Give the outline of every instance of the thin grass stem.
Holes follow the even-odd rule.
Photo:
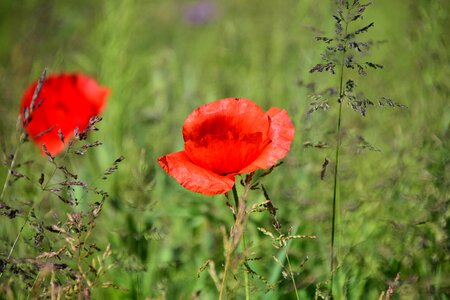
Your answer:
[[[16,158],[17,157],[20,146],[22,143],[25,137],[25,134],[22,132],[20,135],[19,140],[15,148],[15,149],[9,168],[8,166],[8,170],[6,178],[3,186],[2,191],[0,195],[0,201],[3,201],[10,177],[11,177],[12,172],[11,172],[15,164]]]
[[[289,273],[293,284],[296,297],[297,300],[300,300],[297,290],[297,288],[291,265],[287,251],[287,248],[285,254],[285,255],[287,263],[288,263]]]
[[[28,222],[29,218],[29,216],[31,212],[31,208],[29,212],[29,213],[28,213],[24,223],[23,224],[19,231],[19,232],[16,237],[10,250],[6,259],[6,261],[10,261],[9,260],[12,255],[13,251],[14,250],[17,243],[25,227]],[[0,280],[2,277],[4,272],[2,271],[0,274]]]
[[[13,172],[11,172],[15,164],[16,158],[18,154],[19,149],[25,137],[25,133],[23,131],[20,135],[19,140],[15,148],[15,149],[8,171],[3,187],[2,191],[0,195],[0,201],[3,201],[10,177],[12,173]],[[19,231],[8,254],[7,259],[8,260],[9,260],[18,241],[20,237],[22,232],[28,221],[29,215],[31,211],[32,210],[30,210],[26,217],[25,221]],[[0,278],[2,278],[4,271],[3,269],[0,274]]]
[[[330,262],[330,297],[333,298],[333,286],[335,267],[337,263],[337,259],[335,256],[335,247],[336,249],[335,235],[337,230],[336,227],[336,208],[339,196],[338,194],[339,182],[339,160],[340,156],[341,136],[342,108],[342,101],[344,94],[343,86],[344,72],[344,67],[346,51],[346,47],[345,44],[342,53],[340,74],[339,93],[339,107],[337,123],[336,138],[335,162],[334,171],[333,199],[332,202],[332,220],[331,239]],[[345,24],[346,22],[344,36],[347,36],[348,24],[344,19]]]
[[[225,287],[226,279],[229,267],[231,255],[228,254],[228,250],[226,249],[227,252],[226,257],[224,270],[224,274],[223,276],[221,285],[219,295],[219,300],[222,300],[223,298]]]

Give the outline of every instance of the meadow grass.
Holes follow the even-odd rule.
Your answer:
[[[230,227],[233,218],[223,196],[207,197],[185,190],[156,165],[158,156],[183,149],[181,127],[188,114],[199,105],[226,97],[244,97],[253,100],[266,110],[273,106],[287,109],[297,130],[296,137],[284,163],[262,181],[278,210],[277,217],[285,231],[292,225],[292,234],[316,235],[317,239],[294,239],[281,249],[273,247],[272,240],[256,228],[271,229],[271,218],[267,212],[251,215],[246,230],[247,252],[260,259],[248,263],[258,275],[250,274],[251,299],[296,299],[292,277],[285,273],[287,253],[300,299],[310,299],[326,295],[329,282],[329,263],[333,169],[329,166],[322,181],[320,175],[324,158],[334,161],[336,104],[332,98],[330,111],[306,115],[312,101],[307,84],[314,83],[317,90],[338,85],[338,76],[308,73],[319,60],[324,45],[315,41],[315,35],[333,34],[334,1],[215,1],[216,13],[207,24],[189,24],[182,16],[188,2],[178,1],[1,1],[0,6],[0,139],[4,161],[15,150],[18,104],[24,90],[47,67],[49,72],[78,71],[92,75],[103,85],[110,87],[111,95],[98,132],[92,133],[90,140],[101,140],[104,144],[81,158],[70,157],[64,161],[86,182],[93,182],[110,194],[90,238],[104,251],[109,243],[113,254],[107,260],[115,266],[103,277],[120,288],[93,289],[93,299],[214,299],[219,294],[211,274],[222,275],[224,264],[222,226]],[[397,299],[450,299],[449,202],[450,75],[448,40],[446,36],[449,6],[447,1],[396,1],[378,0],[366,12],[364,22],[376,22],[366,37],[384,42],[372,47],[370,60],[386,66],[356,81],[368,97],[387,96],[406,105],[408,109],[371,109],[365,118],[343,105],[343,116],[336,254],[339,258],[334,285],[335,299],[376,299],[401,274],[393,296]],[[13,208],[31,200],[36,204],[36,219],[48,222],[53,218],[85,209],[93,199],[77,188],[81,203],[72,208],[44,194],[21,178],[7,189],[3,201]],[[52,167],[33,144],[28,142],[20,146],[17,161],[35,161],[19,169],[35,181],[41,173],[52,173]],[[0,258],[5,259],[24,221],[23,216],[12,219],[0,214]],[[34,226],[25,226],[12,255],[14,259],[37,256],[41,250],[33,248]],[[7,271],[0,280],[0,298],[7,298],[9,286],[14,298],[25,299],[29,293],[16,275]],[[228,282],[238,300],[244,297],[243,270],[238,268]],[[95,179],[121,154],[125,157],[118,170],[105,181]],[[249,204],[265,201],[262,191],[253,191],[248,198]],[[379,151],[372,151],[361,143],[360,135]],[[8,169],[0,167],[0,185],[5,181]],[[209,258],[215,264],[198,273],[199,269]],[[327,143],[326,147],[306,147],[306,143]]]

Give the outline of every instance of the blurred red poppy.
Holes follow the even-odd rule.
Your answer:
[[[109,93],[109,89],[99,86],[94,79],[84,75],[78,74],[60,74],[47,77],[44,82],[42,88],[36,101],[32,104],[32,100],[33,94],[37,85],[37,81],[27,88],[23,96],[20,107],[20,111],[24,128],[27,133],[36,144],[41,148],[44,144],[51,155],[56,155],[64,150],[65,143],[73,137],[76,128],[81,132],[85,130],[89,123],[91,117],[98,116],[103,110],[106,104],[106,100]]]
[[[202,106],[194,110],[188,117],[183,126],[184,150],[163,156],[158,159],[160,166],[183,186],[192,191],[207,195],[221,194],[227,192],[233,187],[236,175],[252,172],[256,170],[269,168],[285,156],[294,137],[295,130],[287,112],[278,108],[274,107],[265,112],[253,101],[242,98],[226,98]]]

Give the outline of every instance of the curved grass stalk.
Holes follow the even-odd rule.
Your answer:
[[[12,172],[11,172],[14,166],[20,145],[26,140],[27,135],[24,130],[22,118],[19,113],[17,120],[17,131],[20,132],[19,138],[17,142],[13,156],[10,165],[8,169],[8,173],[5,180],[2,191],[0,195],[0,201],[3,201],[6,189]],[[40,76],[36,87],[34,91],[29,109],[30,109],[29,113],[31,114],[35,107],[36,102],[41,90],[45,80],[47,71],[45,67]]]

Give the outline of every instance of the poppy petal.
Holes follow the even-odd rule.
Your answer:
[[[183,135],[185,142],[185,147],[186,155],[196,164],[217,174],[224,174],[235,173],[256,159],[267,145],[270,141],[268,136],[270,123],[269,118],[263,110],[254,102],[243,98],[226,98],[202,106],[193,111],[186,120],[183,127]]]
[[[185,151],[180,151],[163,156],[158,159],[158,162],[163,169],[184,187],[192,191],[206,195],[213,195],[225,193],[232,189],[234,182],[234,175],[222,176],[205,169],[193,163],[186,154]]]
[[[266,114],[270,117],[271,122],[269,136],[271,142],[262,152],[260,156],[245,168],[238,172],[240,174],[252,172],[258,169],[265,169],[274,165],[275,165],[278,160],[283,158],[289,150],[290,146],[295,134],[295,129],[286,110],[282,110],[273,106]]]
[[[107,88],[99,86],[97,82],[92,78],[82,75],[77,75],[78,80],[77,85],[80,91],[86,98],[90,103],[96,115],[100,113],[104,110],[106,104],[106,100],[110,93],[110,90]]]
[[[34,108],[29,107],[31,103],[34,92],[38,82],[33,83],[25,92],[20,105],[20,113],[24,122],[25,115],[25,111],[32,112],[29,118],[27,116],[27,124],[24,124],[24,128],[33,141],[40,147],[42,152],[41,144],[45,144],[48,150],[52,155],[56,155],[64,150],[65,146],[58,134],[60,130],[66,142],[73,138],[73,133],[76,127],[80,132],[85,130],[91,117],[98,116],[104,109],[109,91],[109,89],[99,86],[97,82],[92,78],[81,74],[68,74],[64,73],[49,76],[45,80]]]

